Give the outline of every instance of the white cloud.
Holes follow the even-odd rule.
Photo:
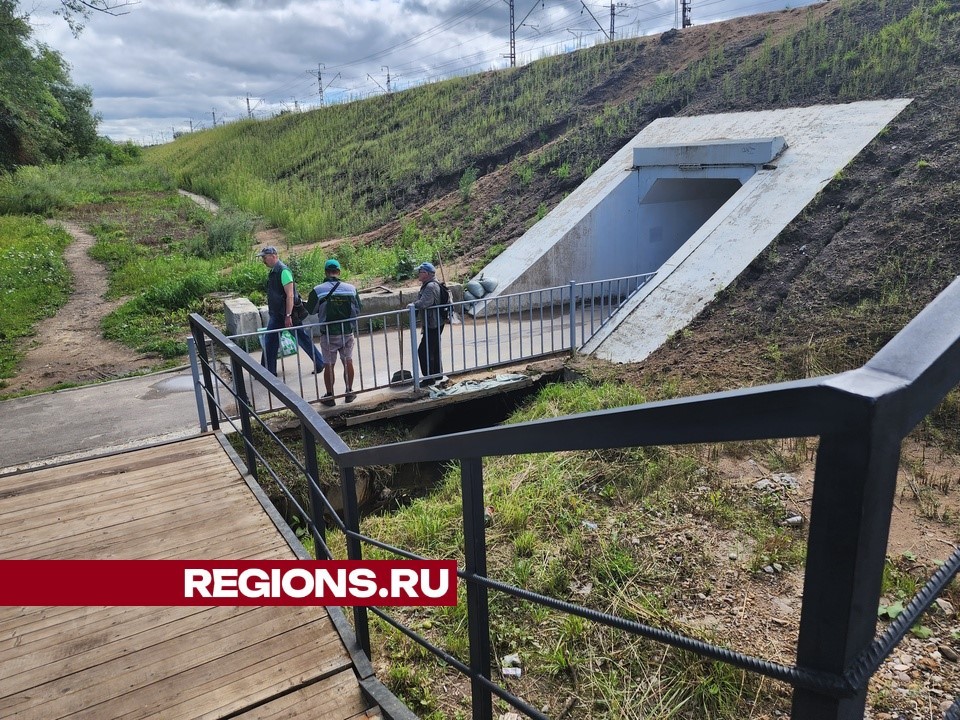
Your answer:
[[[218,121],[246,116],[247,95],[257,117],[264,117],[286,108],[314,106],[319,101],[317,72],[320,68],[326,99],[363,96],[383,91],[389,71],[392,90],[455,74],[506,66],[509,47],[509,10],[505,0],[143,0],[124,16],[93,15],[79,38],[73,38],[63,20],[52,15],[56,0],[44,0],[31,18],[36,39],[59,51],[70,65],[73,81],[93,88],[95,110],[102,115],[101,133],[116,139],[147,143],[170,139],[172,131],[210,125],[214,111]],[[609,28],[609,3],[587,3],[588,13],[578,0],[543,0],[515,3],[516,43],[518,63],[602,39]],[[675,0],[647,0],[621,8],[616,19],[618,37],[664,31],[674,24]],[[715,0],[693,17],[695,22],[810,3],[781,1]]]

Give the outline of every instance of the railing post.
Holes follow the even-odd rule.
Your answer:
[[[245,440],[244,444],[246,461],[248,471],[253,478],[257,480],[256,456],[253,450],[252,426],[250,420],[250,412],[248,408],[248,399],[244,377],[244,368],[235,356],[231,356],[231,365],[236,401],[241,424],[242,434]]]
[[[465,571],[468,577],[466,586],[471,673],[491,679],[491,650],[489,626],[489,612],[487,588],[471,580],[471,576],[486,576],[485,511],[483,492],[482,458],[461,459],[461,479],[464,531]],[[492,720],[492,697],[490,692],[480,681],[471,678],[472,698],[472,716],[474,720]]]
[[[305,469],[308,476],[310,502],[311,506],[311,518],[315,528],[314,542],[315,548],[315,557],[320,560],[320,548],[316,542],[320,539],[325,547],[326,541],[325,506],[320,496],[319,483],[319,476],[316,441],[315,437],[305,424],[301,424]]]
[[[575,281],[571,280],[569,283],[570,305],[569,311],[570,321],[569,335],[571,356],[575,356],[577,351],[576,336],[576,288],[577,286]]]
[[[193,381],[195,400],[197,407],[200,429],[201,433],[208,431],[205,412],[203,402],[203,394],[198,365],[196,347],[196,341],[192,336],[188,336],[187,341],[190,364]]]
[[[362,549],[361,542],[358,537],[360,528],[358,500],[357,502],[355,471],[352,467],[341,468],[341,491],[343,503],[344,523],[347,529],[352,535],[348,534],[346,538],[346,547],[349,560],[362,560]],[[359,644],[367,657],[371,658],[371,646],[367,611],[365,607],[353,606],[355,631]]]
[[[214,401],[213,375],[210,370],[211,360],[207,352],[206,339],[201,328],[191,322],[191,330],[197,352],[200,359],[200,370],[203,376],[203,384],[206,389],[207,402],[210,418],[210,424],[213,430],[219,430],[219,415],[217,407]],[[195,387],[198,380],[197,375],[194,377]]]
[[[872,412],[849,434],[822,436],[817,455],[802,607],[797,650],[797,667],[841,675],[872,642],[876,630],[877,614],[902,438],[895,435],[892,420]],[[794,690],[791,718],[795,720],[859,720],[864,714],[867,687],[863,686],[850,696],[840,698],[804,689]]]
[[[415,390],[420,390],[419,360],[417,352],[417,324],[416,309],[411,303],[408,307],[409,315],[408,319],[410,331],[410,338],[412,377]]]

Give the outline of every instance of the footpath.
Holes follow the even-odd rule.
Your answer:
[[[189,366],[168,371],[0,401],[0,475],[41,465],[103,454],[142,445],[196,435],[200,432],[199,416]]]

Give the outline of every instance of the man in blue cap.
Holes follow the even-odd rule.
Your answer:
[[[279,260],[277,248],[273,246],[265,246],[257,255],[269,269],[267,285],[268,319],[266,330],[270,331],[285,328],[292,330],[299,345],[313,361],[315,374],[324,370],[324,361],[308,334],[299,327],[294,330],[292,315],[296,292],[293,275],[289,268]],[[268,332],[263,337],[263,351],[261,362],[273,375],[277,376],[277,358],[280,342],[279,332]]]
[[[357,397],[352,388],[354,380],[353,352],[355,340],[356,319],[361,311],[361,303],[358,292],[352,284],[340,280],[341,264],[332,258],[325,261],[325,280],[311,291],[306,304],[309,312],[317,315],[321,333],[320,344],[325,364],[324,373],[324,382],[326,393],[320,400],[324,406],[335,406],[334,389],[336,359],[339,354],[344,368],[345,402],[350,403]]]
[[[440,338],[444,325],[444,319],[439,307],[442,303],[440,286],[436,278],[436,268],[431,262],[423,262],[417,269],[421,286],[417,301],[411,305],[424,313],[422,338],[418,348],[418,355],[421,378],[421,385],[431,385],[438,381],[442,375]]]

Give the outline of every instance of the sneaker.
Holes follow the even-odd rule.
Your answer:
[[[327,393],[323,395],[320,401],[324,406],[332,407],[336,405],[335,400],[331,393]]]
[[[346,403],[352,403],[356,399],[356,395],[349,387],[346,391],[345,398],[344,398]]]

